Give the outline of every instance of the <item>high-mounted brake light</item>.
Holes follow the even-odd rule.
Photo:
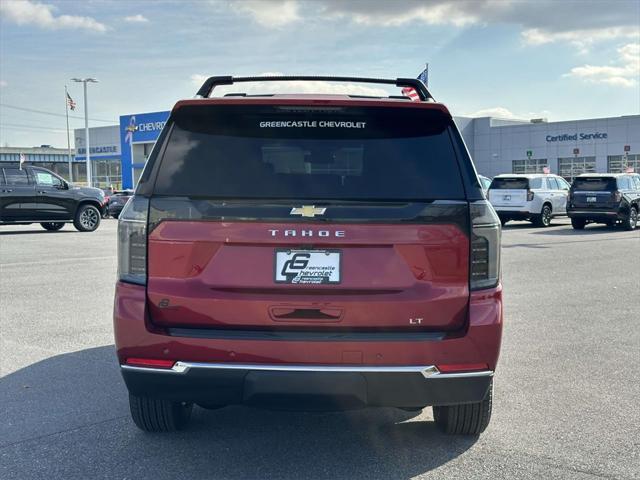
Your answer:
[[[118,230],[118,280],[142,285],[146,284],[147,262],[147,237],[146,239],[148,211],[149,204],[148,199],[143,197],[132,196],[123,209],[119,217]]]
[[[489,202],[482,200],[470,204],[471,223],[472,231],[470,265],[470,289],[475,290],[493,288],[500,282],[500,258],[501,226],[499,218]]]

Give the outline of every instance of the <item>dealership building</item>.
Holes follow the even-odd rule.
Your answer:
[[[503,173],[542,173],[545,167],[570,181],[580,173],[597,172],[624,173],[629,167],[640,173],[640,115],[559,122],[548,122],[543,119],[524,121],[493,118],[455,118],[480,174],[490,177]]]
[[[480,174],[490,177],[503,173],[542,173],[547,168],[571,181],[576,175],[586,172],[624,172],[631,168],[640,173],[640,115],[625,116],[560,122],[548,122],[544,119],[524,120],[503,119],[492,117],[473,118],[465,117],[454,117]],[[94,184],[103,187],[112,185],[116,188],[133,188],[139,178],[153,146],[166,122],[170,111],[121,115],[119,125],[94,128],[90,129],[90,155],[93,167]],[[85,158],[84,130],[78,128],[74,133],[77,152],[73,159],[75,165],[81,166]],[[0,162],[15,161],[19,148],[0,149]],[[63,156],[60,150],[59,162],[62,169]]]

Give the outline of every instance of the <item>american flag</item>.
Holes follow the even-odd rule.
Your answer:
[[[68,106],[71,110],[75,110],[76,106],[76,102],[72,99],[68,93],[66,93]]]
[[[426,64],[426,68],[419,74],[417,78],[420,80],[428,87],[428,68],[429,68],[428,64]]]
[[[410,87],[404,87],[401,91],[404,96],[408,97],[413,101],[420,101],[420,97],[419,95],[414,88]]]
[[[420,101],[420,97],[418,93],[411,87],[406,87],[402,89],[402,95],[409,97],[413,101]],[[428,87],[428,63],[425,69],[418,75],[417,79],[423,82]]]
[[[550,168],[548,166],[544,166],[546,167],[543,167],[543,174],[550,174],[551,172],[550,173]]]

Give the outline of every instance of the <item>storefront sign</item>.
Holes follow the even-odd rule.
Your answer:
[[[608,134],[601,132],[595,132],[593,133],[578,133],[571,135],[567,134],[557,135],[558,136],[550,135],[545,136],[546,142],[562,142],[567,141],[590,140],[600,140],[608,138]]]
[[[118,153],[118,149],[117,146],[110,145],[112,146],[90,146],[90,155],[96,154],[113,153]],[[83,146],[77,149],[78,154],[84,155],[86,150]]]

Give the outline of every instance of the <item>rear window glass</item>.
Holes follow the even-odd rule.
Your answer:
[[[4,171],[6,183],[10,185],[28,185],[29,183],[27,174],[26,170],[15,169],[11,168],[5,168]]]
[[[529,180],[526,178],[494,178],[491,184],[490,189],[528,189],[529,185]]]
[[[594,178],[576,178],[573,183],[573,189],[579,191],[613,191],[617,189],[616,180],[614,177],[596,177]]]
[[[438,110],[364,108],[244,106],[181,107],[173,117],[174,122],[162,157],[154,190],[155,194],[228,198],[396,200],[464,199],[464,191],[450,134],[451,120]]]

